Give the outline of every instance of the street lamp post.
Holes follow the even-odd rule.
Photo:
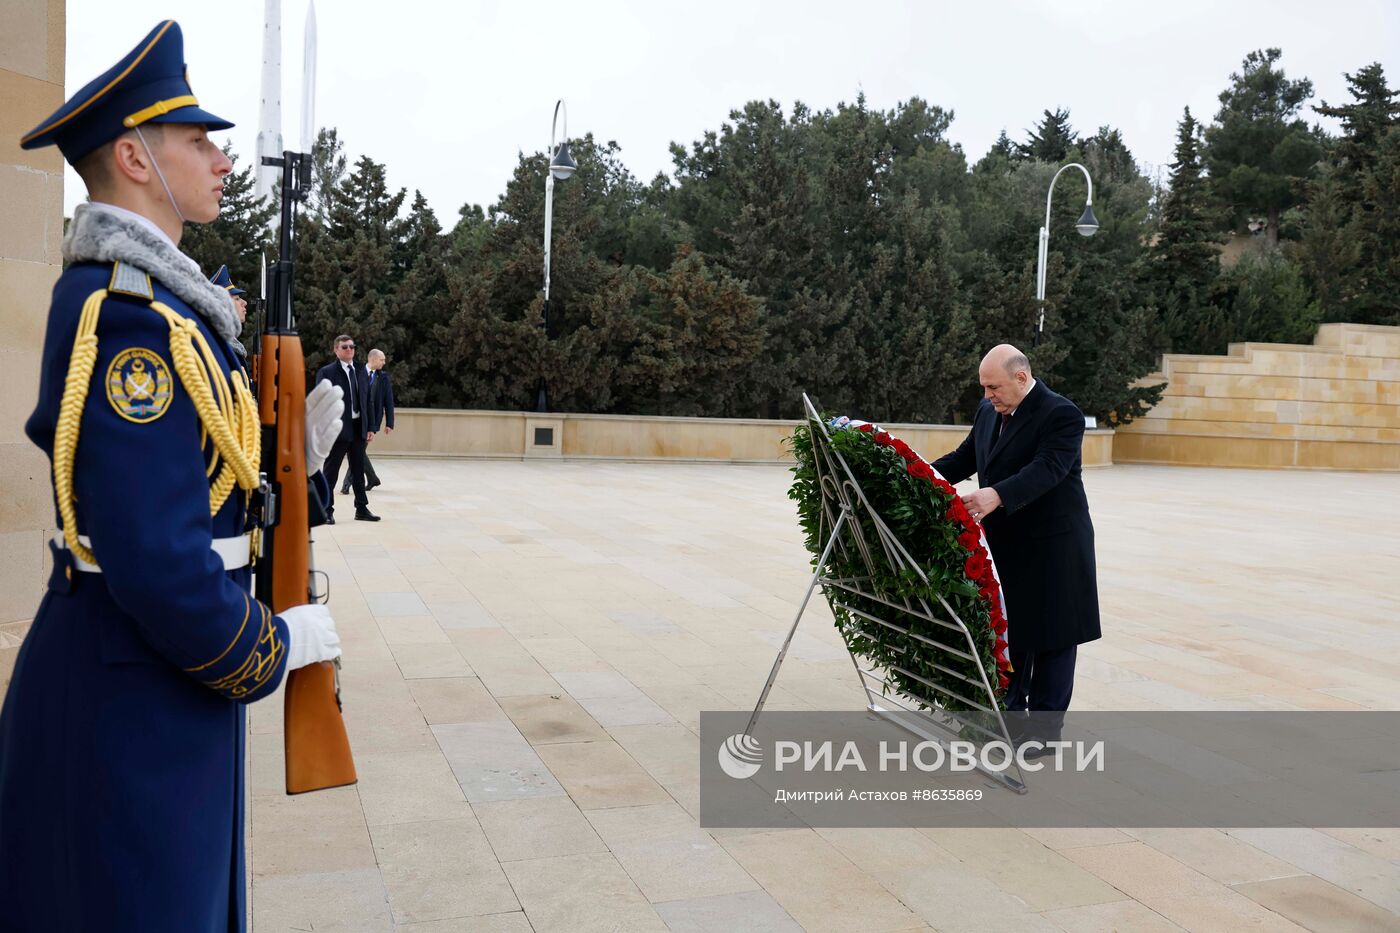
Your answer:
[[[550,156],[549,170],[546,177],[543,252],[543,302],[542,323],[547,341],[549,334],[549,318],[551,267],[552,204],[555,179],[566,180],[576,171],[577,165],[569,152],[567,126],[567,107],[561,98],[556,103],[551,131]],[[539,386],[536,411],[548,412],[547,386],[542,375]],[[556,148],[557,130],[561,109],[564,115],[563,138]]]
[[[1085,208],[1075,227],[1082,237],[1090,237],[1096,233],[1100,225],[1092,210],[1092,180],[1086,168],[1080,163],[1070,163],[1060,168],[1053,178],[1047,196],[1045,222],[1039,232],[1037,277],[1036,284],[1036,297],[1039,309],[1038,321],[1033,343],[1038,346],[1043,332],[1045,316],[1046,271],[1051,210],[1051,201],[1056,180],[1069,168],[1077,168],[1084,174],[1088,188]]]

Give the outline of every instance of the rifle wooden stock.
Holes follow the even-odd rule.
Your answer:
[[[277,486],[277,521],[270,533],[272,559],[269,565],[272,607],[275,612],[309,602],[309,511],[305,454],[305,368],[300,338],[296,335],[263,335],[260,357],[260,420],[264,426],[276,429],[268,479]],[[299,529],[307,529],[307,535],[298,535]]]
[[[276,523],[266,531],[264,557],[259,563],[259,574],[269,575],[262,583],[274,612],[307,603],[310,597],[309,490],[305,458],[305,363],[300,338],[294,333],[270,333],[263,335],[259,363],[259,418],[274,442],[265,446],[267,476],[277,495]],[[319,662],[286,674],[284,722],[285,771],[288,795],[356,783],[357,778],[339,701],[336,671],[333,662]]]

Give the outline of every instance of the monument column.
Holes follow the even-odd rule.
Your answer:
[[[0,379],[5,401],[0,407],[0,595],[0,698],[7,686],[19,646],[38,606],[47,568],[46,539],[54,527],[47,459],[23,434],[23,423],[33,409],[37,394],[40,356],[51,290],[61,271],[64,163],[56,146],[26,152],[19,148],[19,138],[63,103],[65,78],[65,0],[0,0],[0,121],[0,260]]]

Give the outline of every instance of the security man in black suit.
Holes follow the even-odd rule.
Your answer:
[[[985,392],[970,433],[957,449],[932,464],[950,482],[957,483],[977,473],[980,489],[961,498],[971,514],[982,523],[1001,582],[1007,610],[1009,653],[1013,670],[1006,700],[1008,710],[1064,711],[1070,706],[1077,645],[1101,638],[1093,528],[1081,476],[1081,453],[1085,422],[1079,407],[1033,378],[1027,357],[1014,347],[1003,343],[990,351],[979,366],[979,380]]]
[[[394,397],[391,376],[384,368],[386,361],[385,353],[378,349],[371,349],[369,356],[368,366],[371,376],[371,430],[378,433],[382,419],[387,434],[394,430]]]
[[[363,468],[366,446],[373,436],[370,426],[369,380],[365,365],[355,362],[355,343],[353,337],[343,334],[336,337],[333,346],[337,360],[318,369],[316,382],[329,381],[342,388],[346,400],[341,433],[325,462],[324,471],[330,489],[335,490],[342,461],[348,456],[348,467],[355,497],[355,519],[365,521],[380,521],[379,517],[369,511]],[[333,496],[327,512],[327,523],[335,524]]]
[[[369,437],[379,434],[382,422],[385,433],[390,434],[394,431],[394,399],[391,375],[383,369],[387,358],[382,350],[375,348],[368,352],[366,368],[369,379],[369,408],[370,412]],[[366,451],[364,458],[364,469],[368,491],[382,484]],[[341,486],[341,494],[348,494],[350,481],[348,474]]]

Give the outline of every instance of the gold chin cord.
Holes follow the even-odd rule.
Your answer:
[[[211,476],[219,457],[224,464],[210,488],[210,516],[218,513],[236,485],[249,494],[258,488],[261,439],[258,412],[245,376],[240,372],[229,379],[195,322],[156,300],[149,306],[166,319],[170,329],[169,349],[180,379],[195,406],[204,434],[213,441],[215,461],[211,462]],[[84,303],[77,328],[55,431],[53,461],[55,493],[67,545],[75,556],[94,565],[98,563],[92,552],[79,541],[73,482],[73,471],[82,417],[98,353],[97,325],[102,303],[109,293],[104,289],[92,293]]]

